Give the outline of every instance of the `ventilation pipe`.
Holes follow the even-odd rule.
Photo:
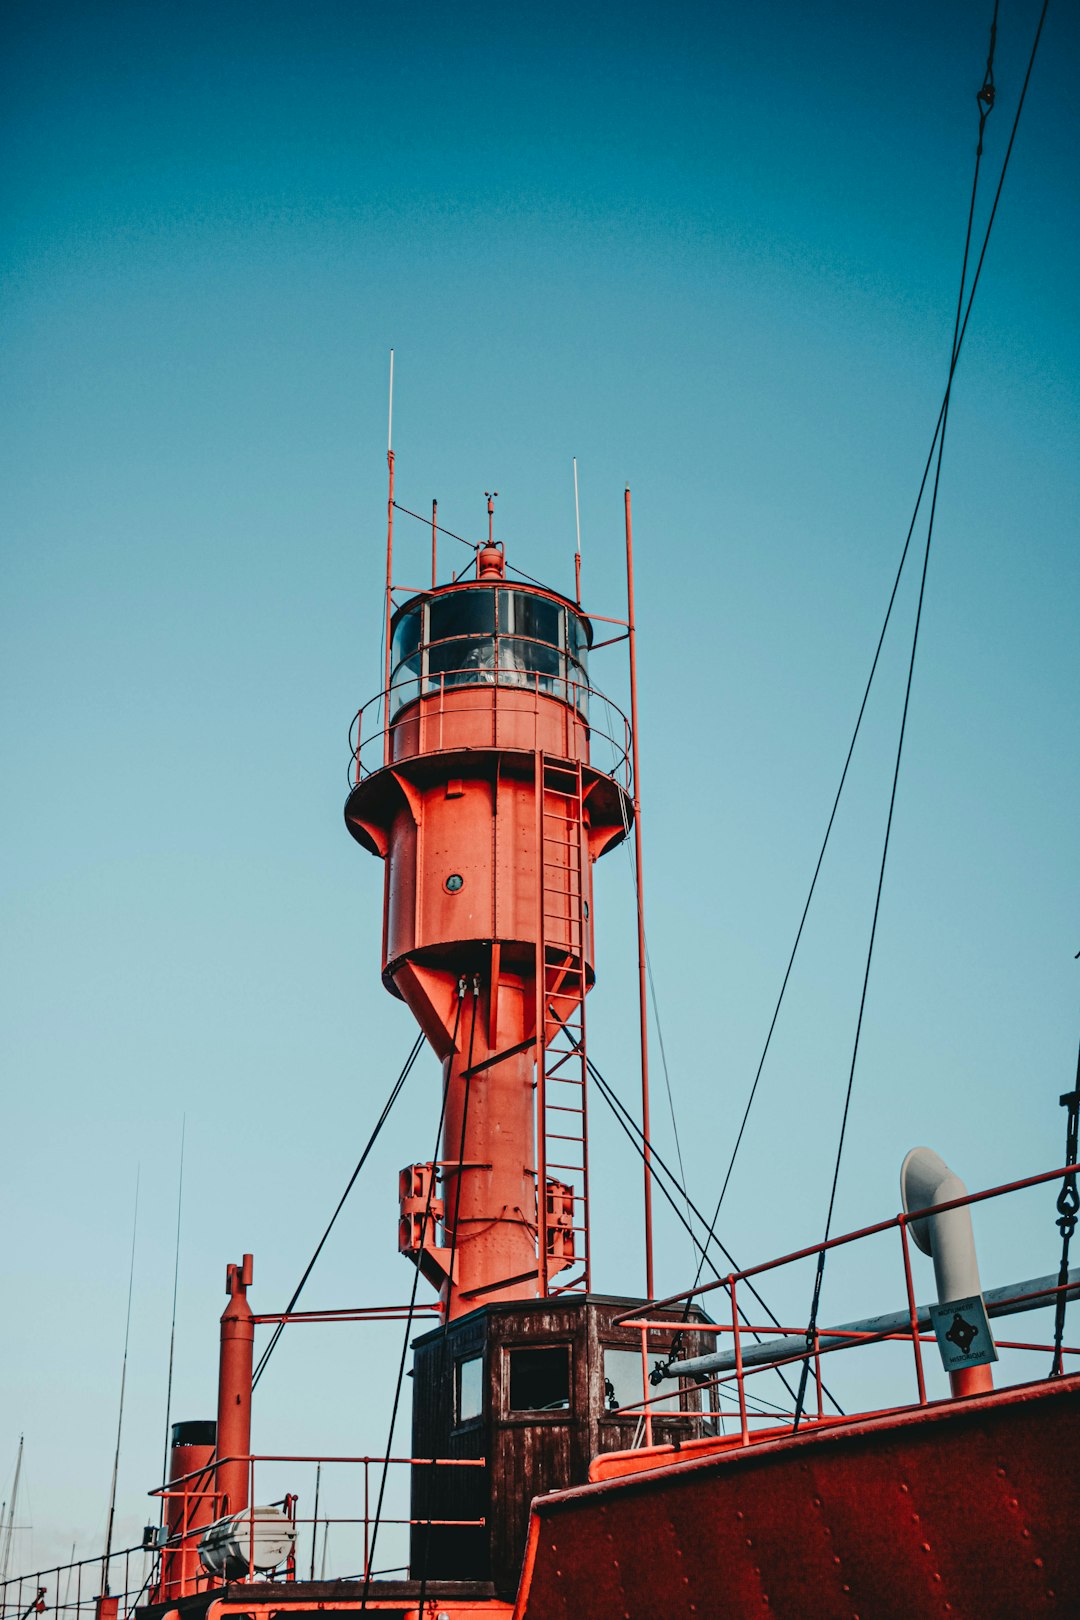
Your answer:
[[[241,1511],[247,1507],[251,1426],[254,1320],[246,1295],[253,1275],[252,1256],[246,1253],[240,1265],[230,1264],[227,1269],[228,1304],[220,1320],[220,1345],[218,1411],[216,1431],[217,1458],[216,1481],[219,1517]]]
[[[919,1249],[932,1257],[938,1301],[943,1304],[982,1293],[969,1205],[913,1220],[907,1228]],[[905,1214],[967,1197],[967,1187],[935,1152],[925,1147],[916,1147],[907,1154],[901,1168],[901,1196]],[[986,1364],[949,1373],[953,1397],[983,1394],[993,1389],[991,1367]]]

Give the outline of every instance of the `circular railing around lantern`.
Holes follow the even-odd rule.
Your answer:
[[[542,700],[556,699],[566,706],[567,725],[582,728],[589,743],[591,765],[611,777],[629,796],[632,792],[631,724],[621,709],[594,686],[560,675],[503,666],[479,669],[475,665],[421,675],[410,672],[368,700],[354,715],[349,730],[350,760],[348,787],[352,788],[396,758],[395,739],[409,733],[408,755],[449,752],[461,745],[446,734],[445,721],[457,728],[466,714],[491,720],[491,746],[498,746],[499,691],[534,697],[531,709],[516,702],[513,709],[516,737],[520,740],[522,717],[533,716],[532,746],[550,751],[550,703]],[[567,742],[567,758],[575,752]]]

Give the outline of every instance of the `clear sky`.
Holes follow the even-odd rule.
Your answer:
[[[0,1336],[0,1480],[25,1430],[27,1489],[14,1563],[27,1567],[100,1546],[114,1438],[135,1177],[142,1173],[119,1536],[137,1537],[161,1463],[180,1125],[188,1141],[173,1417],[211,1416],[224,1265],[254,1250],[257,1306],[284,1304],[413,1038],[409,1015],[378,983],[381,871],[342,826],[349,716],[378,684],[388,349],[396,346],[399,498],[479,537],[491,484],[510,560],[566,590],[572,582],[572,455],[580,464],[586,601],[602,614],[622,611],[621,490],[633,485],[638,562],[648,927],[671,1085],[690,1189],[711,1206],[764,1038],[879,628],[944,385],[991,5],[619,5],[154,4],[11,0],[3,8],[3,802],[4,1334]],[[957,380],[890,860],[837,1210],[840,1230],[895,1213],[900,1159],[918,1141],[937,1147],[974,1188],[1058,1164],[1078,1033],[1077,645],[1080,385],[1077,15],[1053,2]],[[725,1209],[723,1236],[743,1264],[819,1237],[850,1054],[915,600],[908,572],[828,861]],[[262,1450],[382,1451],[398,1331],[293,1329],[258,1391],[255,1443]],[[410,1275],[395,1253],[396,1170],[432,1153],[438,1070],[425,1056],[311,1283],[309,1305],[404,1299]],[[598,872],[599,981],[589,1009],[592,1055],[628,1100],[636,1091],[631,898],[624,855]],[[596,1102],[595,1277],[604,1292],[640,1289],[640,1175]],[[1051,1194],[978,1224],[988,1286],[1057,1267]],[[1003,0],[980,217],[985,219],[1039,9],[1033,0]],[[898,1275],[875,1261],[829,1279],[825,1311],[857,1314],[898,1305]],[[686,1238],[660,1213],[658,1286],[690,1281]],[[422,580],[426,537],[401,524],[399,557]],[[661,1065],[655,1064],[657,1142],[672,1151]],[[614,656],[595,678],[620,696],[624,672]],[[779,1296],[803,1320],[808,1278]]]

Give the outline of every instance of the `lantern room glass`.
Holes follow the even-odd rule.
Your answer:
[[[536,690],[571,704],[588,718],[587,652],[589,635],[586,621],[565,603],[523,589],[470,587],[438,595],[411,607],[397,621],[392,634],[391,720],[408,703],[451,687],[499,684]]]

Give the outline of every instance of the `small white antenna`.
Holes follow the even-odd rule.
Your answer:
[[[579,557],[581,553],[581,532],[579,498],[577,459],[573,457],[573,471],[576,529],[576,552]]]
[[[110,1489],[105,1548],[102,1564],[100,1596],[109,1596],[109,1571],[115,1516],[116,1500],[124,1411],[130,1333],[141,1174],[141,1164],[137,1166],[126,1317],[121,1375],[117,1435]]]
[[[575,507],[576,533],[575,570],[575,589],[576,601],[580,607],[581,601],[581,532],[577,461],[575,455],[573,462],[574,495]]]
[[[389,366],[389,400],[388,423],[388,454],[392,451],[393,396],[394,372],[394,349],[391,347]]]

